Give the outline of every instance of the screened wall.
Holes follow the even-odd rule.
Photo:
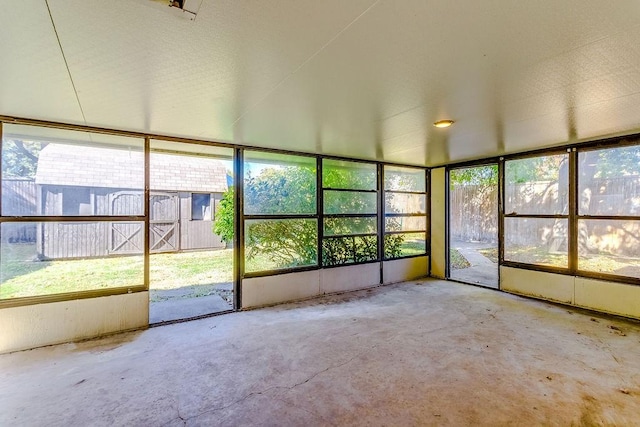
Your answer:
[[[505,161],[504,242],[504,260],[511,263],[534,264],[559,269],[568,269],[569,229],[569,155],[564,153],[509,160]]]
[[[255,277],[302,270],[362,264],[414,256],[424,256],[427,252],[427,212],[426,169],[318,156],[305,156],[267,151],[245,150],[242,163],[244,180],[243,192],[243,277]]]
[[[640,284],[640,146],[637,139],[619,139],[592,146],[580,146],[561,152],[543,153],[520,158],[509,158],[504,163],[504,207],[503,211],[504,237],[503,265],[530,268],[573,275]]]
[[[377,165],[372,163],[351,162],[339,160],[323,159],[322,164],[323,235],[322,254],[322,266],[331,266],[374,261],[378,260],[378,239],[377,235],[378,213],[378,192]]]
[[[317,194],[317,173],[315,157],[246,150],[244,154],[243,171],[244,196],[243,200],[244,226],[244,270],[247,275],[316,266],[318,262],[318,219]]]
[[[144,268],[145,229],[144,194],[145,176],[144,139],[29,126],[5,124],[2,128],[2,182],[0,244],[0,300],[67,294],[72,297],[80,293],[102,294],[116,291],[145,289]]]
[[[394,259],[427,254],[427,188],[426,171],[422,169],[385,165],[384,170],[384,259]]]
[[[234,270],[233,287],[237,292],[243,279],[342,266],[377,263],[381,261],[426,255],[428,244],[426,169],[347,159],[204,143],[199,141],[173,140],[101,129],[92,133],[79,126],[46,126],[5,124],[2,129],[2,191],[0,213],[0,305],[9,306],[147,291],[155,295],[180,285],[202,288],[208,280],[207,269],[217,256],[195,256],[193,251],[234,248],[225,270]],[[159,258],[186,251],[180,261],[170,266]],[[224,199],[231,208],[231,214],[223,212]],[[220,216],[227,222],[219,227],[216,223]],[[383,283],[382,267],[376,281]],[[238,297],[234,308],[240,308]]]

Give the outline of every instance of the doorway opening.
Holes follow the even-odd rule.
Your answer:
[[[498,163],[479,166],[457,168],[449,171],[449,226],[448,278],[467,283],[499,289],[499,237],[498,226],[499,222]]]
[[[148,231],[149,253],[149,266],[150,324],[187,319],[228,311],[234,309],[233,244],[233,149],[218,147],[151,140],[150,144],[149,165],[149,227]]]

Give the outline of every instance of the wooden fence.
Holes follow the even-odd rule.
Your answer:
[[[487,242],[496,243],[498,236],[498,207],[497,186],[486,187],[473,185],[463,185],[452,189],[450,193],[450,227],[452,240]]]
[[[496,241],[498,224],[497,188],[468,185],[460,185],[450,190],[450,216],[451,236],[452,240],[491,242]],[[584,179],[580,181],[579,193],[580,215],[617,215],[640,216],[640,177],[633,177]],[[596,252],[600,251],[635,257],[640,255],[640,221],[604,220],[586,220],[579,222],[579,240],[581,251]],[[505,186],[505,212],[523,214],[568,214],[568,190],[556,182],[540,181]],[[508,218],[505,221],[505,237],[507,245],[524,246],[546,246],[552,251],[567,251],[568,222],[563,219]]]
[[[2,213],[6,216],[25,216],[37,214],[37,192],[35,182],[31,180],[13,179],[4,179],[2,182]],[[36,241],[36,237],[37,229],[35,224],[13,223],[15,224],[3,224],[2,231],[0,236],[1,242],[20,243],[32,243]]]

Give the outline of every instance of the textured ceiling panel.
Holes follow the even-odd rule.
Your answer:
[[[282,144],[336,154],[424,164],[437,164],[491,156],[563,143],[581,135],[580,129],[571,129],[572,123],[582,123],[570,113],[578,107],[635,93],[640,60],[631,48],[640,38],[637,32],[638,2],[620,2],[618,10],[610,11],[610,3],[602,1],[568,2],[463,2],[381,1],[295,75],[246,115],[237,126],[247,143],[266,146]],[[453,118],[457,123],[448,131],[433,129],[430,124],[441,118]],[[297,123],[291,127],[277,117],[291,117]],[[621,131],[640,120],[639,113],[635,119],[629,118]],[[290,128],[284,134],[280,127]]]
[[[636,0],[611,0],[544,0],[517,2],[510,0],[323,0],[204,0],[195,21],[190,21],[160,2],[148,0],[48,0],[53,18],[87,124],[239,143],[249,145],[432,166],[619,134],[640,130],[640,3]],[[25,1],[4,10],[0,20],[3,35],[0,39],[0,113],[80,123],[82,118],[44,2]],[[444,117],[457,121],[449,130],[435,129],[431,123]]]
[[[45,2],[37,0],[24,0],[17,2],[4,2],[0,15],[0,114],[79,123],[83,123],[82,114],[74,93],[73,89]]]
[[[339,0],[327,1],[204,1],[195,20],[189,21],[178,16],[168,7],[146,0],[105,2],[101,0],[50,0],[54,17],[88,122],[100,125],[118,125],[126,128],[228,141],[233,139],[232,125],[242,111],[257,102],[367,8],[373,0],[343,2]]]

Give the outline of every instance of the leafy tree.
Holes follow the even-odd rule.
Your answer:
[[[377,186],[377,173],[370,173],[375,171],[368,163],[361,168],[345,167],[329,163],[324,166],[323,173],[323,187],[328,188],[338,188],[364,190],[375,190]]]
[[[585,174],[591,173],[593,178],[608,178],[624,176],[636,176],[640,175],[640,145],[631,146],[601,150],[593,152],[585,152],[582,156],[585,160],[582,164]],[[593,169],[588,166],[595,166]]]
[[[256,177],[248,173],[245,179],[244,194],[244,211],[248,214],[312,214],[316,212],[316,170],[313,166],[294,165],[263,168]],[[262,254],[280,267],[311,265],[317,263],[317,225],[315,221],[306,219],[269,220],[247,220],[245,231],[246,256],[248,260]],[[378,236],[347,236],[349,237],[326,238],[323,242],[322,265],[336,265],[377,259]],[[329,166],[324,169],[323,186],[327,188],[376,190],[377,185],[377,175],[366,170],[343,167]],[[356,193],[338,191],[325,193],[325,204],[327,213],[361,212],[368,213],[377,211],[376,193]],[[375,232],[377,227],[376,218],[332,218],[328,217],[323,226],[337,235],[362,234]],[[228,190],[221,202],[221,208],[216,218],[215,231],[225,239],[233,237],[233,201],[232,190]],[[387,246],[384,254],[391,258],[399,256],[404,238],[401,234],[386,237]]]
[[[35,177],[39,153],[46,144],[36,142],[24,141],[16,139],[4,139],[2,149],[2,170],[4,178],[27,178],[34,179]]]
[[[488,165],[490,166],[471,167],[459,169],[454,169],[450,174],[450,184],[452,191],[456,186],[468,185],[472,185],[484,187],[496,186],[498,182],[498,165]]]
[[[234,190],[233,186],[229,186],[219,203],[214,224],[214,233],[220,236],[223,241],[228,243],[233,241],[234,233]]]
[[[579,156],[578,172],[579,176],[579,210],[581,214],[600,215],[633,214],[640,212],[640,206],[637,201],[636,193],[637,183],[640,178],[640,145],[633,146],[612,147],[599,150],[581,152]],[[578,239],[579,251],[581,255],[596,254],[610,249],[598,246],[597,242],[592,241],[590,237],[594,234],[594,230],[605,226],[614,226],[611,222],[599,221],[578,221]],[[637,239],[627,234],[622,235],[618,234],[614,247],[616,251],[629,255],[634,254]]]
[[[245,213],[252,214],[307,214],[316,212],[316,178],[315,167],[297,165],[295,166],[271,167],[263,170],[256,176],[247,175],[244,188],[244,203]],[[264,255],[280,267],[289,267],[314,264],[317,262],[317,226],[315,221],[304,219],[292,219],[290,220],[259,220],[248,222],[245,229],[246,257],[252,259],[259,255]]]
[[[244,194],[244,209],[246,214],[303,214],[316,212],[316,180],[314,167],[294,166],[275,167],[262,170],[259,175],[254,177],[249,174],[245,179]]]
[[[315,264],[317,260],[317,230],[315,221],[306,219],[292,219],[290,220],[257,220],[248,224],[245,229],[246,255],[247,259],[252,259],[258,255],[264,255],[280,267],[290,267],[310,265]]]

